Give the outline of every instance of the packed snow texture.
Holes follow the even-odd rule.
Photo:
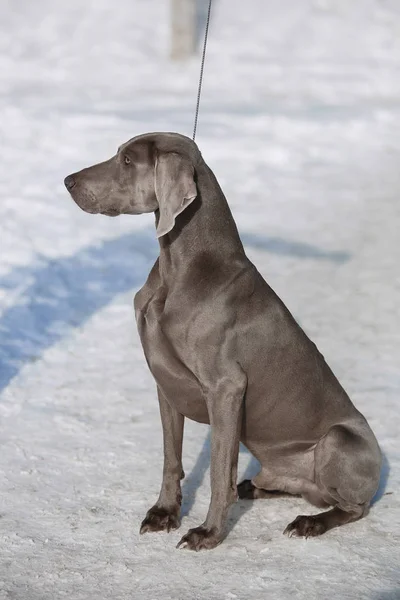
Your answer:
[[[392,600],[400,598],[399,427],[400,361],[400,8],[398,0],[214,0],[197,142],[226,194],[250,258],[313,339],[377,435],[385,457],[381,485],[368,517],[309,541],[282,536],[283,528],[298,515],[319,512],[299,497],[237,503],[231,510],[228,537],[215,551],[196,553],[174,548],[184,531],[203,522],[209,502],[209,428],[187,421],[184,448],[183,519],[180,531],[139,536],[139,523],[158,496],[162,466],[162,436],[154,383],[144,360],[134,320],[132,300],[158,254],[152,216],[109,218],[85,214],[73,203],[62,184],[65,175],[111,156],[122,142],[139,133],[164,130],[192,134],[200,54],[181,64],[169,61],[169,2],[165,0],[67,0],[3,0],[0,6],[0,254],[0,404],[1,426],[0,481],[0,598],[22,600],[111,600],[351,599]],[[257,473],[255,460],[242,448],[238,479]],[[201,40],[207,5],[199,2],[198,29]]]

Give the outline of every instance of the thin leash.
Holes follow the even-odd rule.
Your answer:
[[[195,140],[196,135],[198,118],[200,103],[203,75],[205,59],[208,33],[211,11],[212,0],[209,0],[208,12],[207,17],[205,32],[203,48],[201,64],[197,98],[196,109],[195,114],[193,135],[192,139]]]

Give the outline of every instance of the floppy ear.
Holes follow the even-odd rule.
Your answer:
[[[174,226],[176,217],[188,207],[197,195],[197,189],[194,180],[194,170],[193,166],[188,158],[182,156],[177,153],[172,152],[170,153],[162,153],[156,158],[155,171],[155,190],[156,196],[159,206],[159,220],[156,231],[158,238],[164,235],[172,230]]]

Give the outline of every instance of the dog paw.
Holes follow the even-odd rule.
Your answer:
[[[255,497],[255,493],[256,487],[252,484],[251,480],[244,480],[238,485],[237,486],[237,491],[239,499],[254,499]]]
[[[140,535],[148,532],[171,531],[180,527],[179,509],[167,509],[162,507],[154,506],[147,512],[145,519],[142,522],[140,530]]]
[[[200,526],[196,528],[190,529],[186,535],[184,535],[176,547],[179,548],[184,548],[196,551],[213,549],[220,544],[222,540],[222,538],[216,534],[215,529],[208,529],[203,526]]]
[[[326,530],[326,525],[316,516],[297,516],[295,520],[288,525],[285,529],[283,533],[291,537],[303,537],[307,538],[322,535]]]

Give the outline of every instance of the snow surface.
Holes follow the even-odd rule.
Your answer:
[[[309,541],[285,538],[281,531],[297,514],[317,512],[300,498],[238,503],[232,508],[228,539],[214,551],[197,553],[174,549],[184,531],[203,522],[209,502],[209,441],[207,428],[187,421],[184,448],[183,520],[181,529],[173,533],[138,536],[140,522],[158,495],[162,469],[161,430],[154,385],[144,360],[134,321],[131,298],[144,281],[157,252],[152,216],[109,218],[82,213],[62,187],[65,174],[111,156],[121,142],[146,131],[168,130],[191,134],[200,57],[178,65],[168,60],[168,0],[67,0],[3,0],[0,6],[0,236],[0,391],[1,438],[0,469],[0,598],[23,600],[228,599],[359,599],[392,600],[400,597],[399,507],[400,281],[400,8],[398,0],[251,0],[214,0],[197,142],[227,195],[249,255],[313,339],[375,431],[385,456],[381,486],[369,517]],[[240,478],[256,473],[256,463],[244,449],[240,455]],[[204,24],[204,3],[198,12]]]

